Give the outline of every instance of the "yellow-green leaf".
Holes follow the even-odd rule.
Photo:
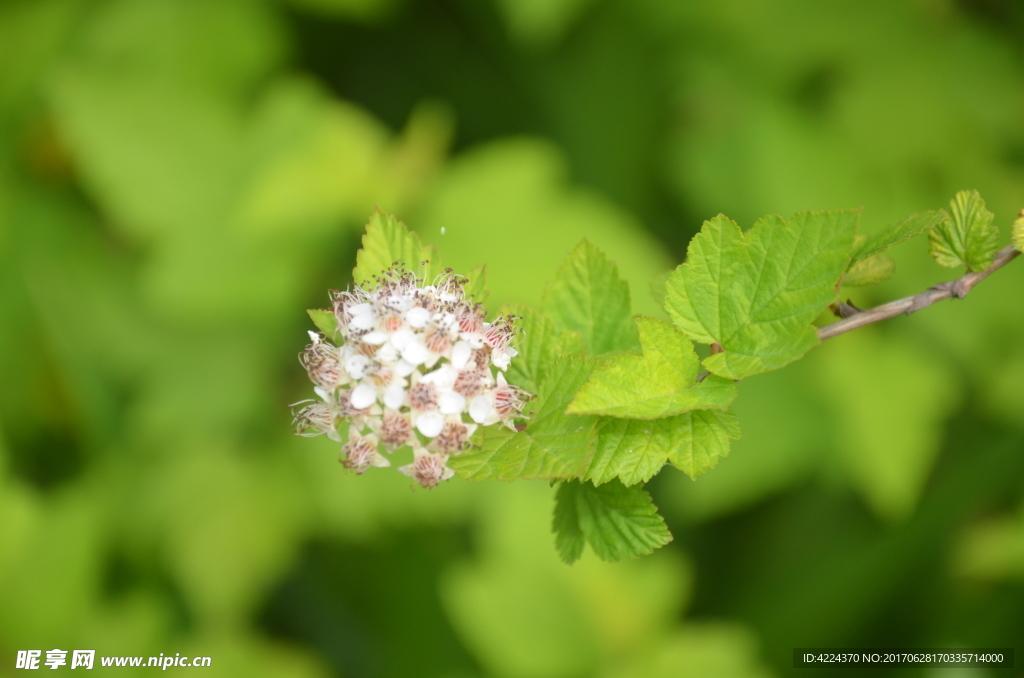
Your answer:
[[[612,357],[596,370],[571,403],[568,412],[606,415],[642,419],[652,419],[674,415],[692,409],[726,409],[736,396],[735,386],[731,381],[711,375],[698,382],[699,361],[691,342],[668,322],[639,316],[636,320],[643,352],[642,356],[626,354]]]
[[[430,281],[442,270],[435,247],[423,245],[418,235],[411,231],[393,216],[377,209],[371,216],[362,240],[362,247],[357,254],[357,265],[353,272],[353,278],[356,283],[361,285],[373,279],[397,263]]]
[[[851,259],[851,266],[883,252],[892,246],[923,233],[949,220],[949,215],[943,210],[934,210],[911,215],[896,224],[892,225],[869,237],[858,236]]]
[[[546,292],[544,310],[554,322],[557,329],[578,331],[583,338],[588,352],[592,355],[628,350],[636,346],[636,334],[630,319],[630,287],[620,276],[616,265],[595,246],[584,240],[566,257]]]
[[[318,329],[329,339],[332,341],[337,341],[337,320],[333,312],[326,309],[310,309],[306,311]]]
[[[994,214],[987,209],[983,200],[977,190],[959,191],[950,204],[952,220],[942,224],[932,230],[929,237],[931,254],[941,266],[952,267],[964,265],[971,271],[982,271],[990,266],[998,249],[998,230],[994,223]]]
[[[557,357],[577,353],[582,353],[584,349],[582,339],[578,332],[566,330],[561,332],[555,329],[553,322],[548,316],[522,304],[513,304],[502,307],[501,313],[515,315],[520,318],[515,325],[522,330],[521,340],[517,347],[519,354],[511,363],[507,373],[508,381],[536,394]]]
[[[884,253],[877,253],[865,259],[858,261],[852,265],[842,279],[842,286],[863,286],[880,283],[889,279],[894,275],[896,266],[895,261],[892,257]]]
[[[593,453],[596,442],[597,417],[564,414],[568,403],[593,370],[594,360],[582,357],[562,357],[555,361],[541,387],[536,412],[529,421],[525,430],[516,432],[497,425],[482,429],[479,450],[451,457],[448,464],[461,477],[474,480],[560,479],[576,477],[582,474]]]

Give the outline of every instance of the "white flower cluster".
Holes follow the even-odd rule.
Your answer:
[[[359,474],[371,467],[392,465],[379,449],[390,453],[406,445],[413,447],[414,462],[398,469],[425,487],[433,487],[455,474],[447,465],[448,456],[461,453],[477,427],[501,422],[514,429],[513,418],[520,416],[531,395],[506,381],[503,373],[517,353],[512,343],[517,334],[513,316],[501,316],[488,324],[482,305],[465,298],[465,279],[446,271],[428,286],[397,264],[378,279],[372,291],[353,285],[349,290],[331,292],[332,310],[343,345],[335,346],[319,333],[310,332],[312,343],[299,355],[320,399],[303,401],[293,420],[297,434],[306,436],[325,435],[340,442],[338,423],[348,421],[348,440],[341,449],[341,463]],[[492,365],[502,371],[492,375]]]

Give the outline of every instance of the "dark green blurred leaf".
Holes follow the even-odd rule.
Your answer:
[[[882,517],[889,519],[905,518],[914,510],[936,457],[941,437],[940,424],[958,400],[955,377],[944,363],[930,359],[927,351],[906,339],[882,341],[874,330],[867,328],[836,339],[822,351],[826,362],[820,374],[824,395],[835,409],[839,428],[837,442],[849,482],[862,493],[869,506]]]

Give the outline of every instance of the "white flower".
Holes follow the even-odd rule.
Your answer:
[[[352,406],[357,409],[365,409],[376,403],[377,393],[375,388],[367,384],[361,384],[352,390],[350,401]]]
[[[453,346],[451,356],[451,366],[456,370],[461,370],[465,368],[472,356],[473,349],[469,343],[461,339]]]
[[[345,370],[351,379],[356,380],[363,378],[370,361],[367,356],[359,354],[350,354],[345,358],[344,363]]]
[[[356,330],[369,330],[375,325],[375,320],[372,305],[368,303],[360,303],[348,309],[349,318],[349,326]]]
[[[424,364],[430,356],[427,347],[417,339],[412,340],[414,341],[409,342],[401,352],[401,359],[414,366]]]
[[[394,369],[396,374],[402,377],[406,377],[412,374],[416,369],[416,365],[408,362],[403,359],[397,362]]]
[[[390,341],[391,345],[398,351],[400,352],[411,343],[416,341],[416,333],[409,329],[400,329],[392,334]]]
[[[492,395],[487,394],[480,394],[471,401],[469,408],[470,417],[476,422],[485,426],[496,422],[497,418],[494,412]]]
[[[443,414],[460,414],[465,410],[466,404],[466,400],[461,394],[454,392],[446,392],[439,397],[438,404],[438,410]]]
[[[503,373],[517,354],[512,344],[517,334],[513,316],[502,316],[487,324],[483,306],[465,298],[465,279],[446,271],[429,285],[396,266],[375,280],[373,289],[355,286],[331,294],[333,314],[337,322],[340,348],[316,332],[300,358],[312,381],[320,401],[303,401],[292,422],[298,435],[324,435],[340,441],[336,425],[343,420],[348,423],[349,439],[342,449],[342,464],[358,473],[391,463],[379,451],[391,453],[408,446],[413,450],[414,462],[398,469],[425,487],[433,487],[454,474],[447,466],[449,456],[463,453],[478,426],[502,422],[514,429],[513,419],[523,417],[523,407],[531,395],[506,381]]]
[[[386,467],[391,465],[389,460],[378,453],[378,440],[376,435],[372,434],[364,436],[350,431],[349,440],[342,448],[341,455],[341,464],[361,475],[372,466],[381,467]]]
[[[398,410],[405,404],[406,396],[406,391],[405,386],[404,381],[397,381],[389,386],[384,393],[383,401],[386,407],[394,410]]]
[[[441,413],[434,411],[426,412],[418,416],[415,423],[416,428],[425,436],[429,438],[433,438],[440,434],[444,426],[445,421],[444,417]]]
[[[504,351],[495,351],[492,355],[492,363],[497,367],[503,371],[507,370],[510,363],[511,359],[515,354],[515,349],[510,348]]]
[[[389,342],[382,345],[375,355],[378,360],[386,364],[393,364],[399,360],[399,353],[392,343]]]
[[[362,342],[370,345],[379,346],[388,341],[389,337],[387,333],[382,331],[376,330],[378,331],[372,331],[368,333],[361,338]]]
[[[421,448],[414,448],[414,463],[398,468],[400,472],[415,479],[420,485],[426,488],[436,487],[441,482],[449,479],[454,475],[454,471],[446,466],[447,455],[439,454],[433,454]]]
[[[413,328],[422,329],[429,322],[431,315],[427,309],[420,307],[413,307],[406,312],[405,317],[406,322]]]
[[[422,383],[432,383],[441,391],[449,390],[453,387],[458,376],[458,370],[451,365],[446,364],[422,376],[419,381]]]
[[[293,419],[293,427],[298,435],[306,437],[314,437],[325,433],[330,439],[340,442],[340,437],[333,425],[337,415],[326,403],[307,400],[292,404],[292,407],[306,403],[312,403],[295,412]]]

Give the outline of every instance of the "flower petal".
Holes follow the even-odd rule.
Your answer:
[[[350,402],[352,406],[357,409],[365,409],[372,405],[376,402],[377,392],[375,388],[367,384],[360,384],[352,390]]]
[[[420,414],[416,421],[416,428],[425,436],[431,438],[435,437],[442,432],[444,424],[444,419],[443,415],[435,411]]]
[[[468,410],[471,418],[479,424],[485,424],[493,409],[493,405],[491,397],[486,394],[482,394],[475,397],[471,402]]]
[[[438,404],[439,411],[443,414],[460,414],[465,408],[466,402],[464,397],[458,393],[454,392],[448,392],[441,395]]]

